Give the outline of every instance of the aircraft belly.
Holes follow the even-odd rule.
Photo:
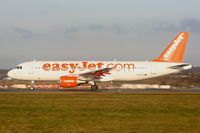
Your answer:
[[[138,80],[142,79],[147,78],[147,75],[143,74],[141,74],[131,71],[133,72],[116,72],[112,73],[113,80],[123,81],[132,80]]]

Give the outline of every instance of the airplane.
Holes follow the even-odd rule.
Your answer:
[[[66,88],[71,87],[75,87],[87,83],[91,84],[91,90],[94,91],[98,89],[97,82],[112,81],[130,81],[147,79],[180,72],[186,70],[193,68],[191,64],[181,62],[183,61],[184,53],[188,38],[190,33],[188,32],[180,32],[160,55],[159,57],[153,60],[149,61],[37,61],[33,61],[22,63],[18,65],[7,73],[8,76],[15,79],[31,81],[31,90],[34,90],[34,81],[59,81],[60,87]]]

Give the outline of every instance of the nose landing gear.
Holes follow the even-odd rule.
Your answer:
[[[30,90],[34,90],[34,81],[31,81],[31,85]]]

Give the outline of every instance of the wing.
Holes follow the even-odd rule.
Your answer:
[[[102,77],[107,75],[108,74],[112,74],[109,72],[113,69],[111,68],[103,68],[105,69],[101,69],[93,71],[80,74],[79,75],[79,76],[84,78],[86,80],[95,80],[102,79]]]

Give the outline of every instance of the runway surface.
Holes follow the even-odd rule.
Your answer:
[[[96,91],[94,92],[99,92],[99,93],[104,92],[110,93],[113,92],[117,92],[121,93],[125,92],[132,93],[151,93],[168,92],[200,92],[200,89],[100,89]],[[95,91],[92,91],[88,89],[37,89],[33,90],[25,89],[0,89],[0,93],[3,92],[25,92],[29,93],[34,92],[40,93],[45,92],[53,92],[51,93],[56,92],[54,93],[58,92],[62,92],[64,93],[71,92],[93,92]]]

